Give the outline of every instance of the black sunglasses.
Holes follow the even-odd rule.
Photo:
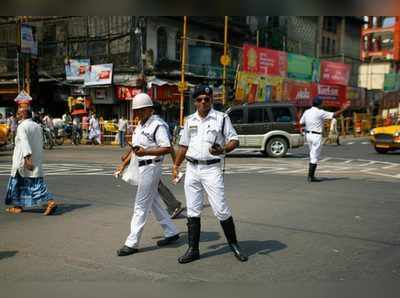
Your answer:
[[[205,101],[203,102],[209,103],[210,101],[210,97],[198,97],[197,99],[196,97],[196,102],[201,103],[199,102]]]

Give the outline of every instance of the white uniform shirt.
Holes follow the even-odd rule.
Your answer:
[[[127,127],[127,120],[121,118],[120,120],[119,118],[118,125],[118,130],[124,132],[126,131]]]
[[[90,130],[91,130],[99,134],[100,132],[100,128],[98,120],[95,118],[91,118],[89,122]]]
[[[300,124],[305,125],[306,132],[307,131],[312,131],[322,133],[322,132],[324,125],[324,120],[331,119],[333,118],[334,114],[333,112],[329,112],[322,109],[320,109],[316,107],[311,107],[311,108],[305,111],[300,120]]]
[[[143,125],[139,124],[136,128],[132,137],[132,142],[133,146],[139,146],[145,149],[152,147],[170,147],[171,145],[167,129],[165,122],[160,120],[159,116],[151,115]],[[154,159],[159,156],[155,156],[145,155],[146,156],[137,157],[138,160]]]
[[[43,159],[43,150],[42,129],[40,125],[36,123],[31,119],[24,119],[18,126],[15,139],[15,145],[13,155],[12,165],[11,176],[15,176],[18,170],[21,176],[30,178],[43,177],[42,161]],[[34,167],[34,171],[30,171],[24,168],[24,157],[25,157],[31,154]]]
[[[211,109],[206,117],[202,119],[197,112],[189,116],[186,121],[180,139],[180,145],[188,147],[188,150],[186,156],[199,160],[209,160],[219,158],[221,157],[213,155],[209,152],[210,147],[215,143],[224,146],[224,144],[232,140],[239,140],[238,136],[228,116],[224,113]],[[224,119],[225,118],[224,130],[222,134],[222,128]]]

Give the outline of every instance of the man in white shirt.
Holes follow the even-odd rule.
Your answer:
[[[119,143],[121,148],[125,147],[125,135],[127,128],[127,120],[125,120],[123,114],[118,121],[118,125]]]
[[[300,120],[300,124],[305,127],[305,133],[307,142],[310,149],[310,157],[308,177],[308,182],[319,182],[322,180],[315,178],[315,173],[317,166],[318,161],[319,161],[323,143],[322,140],[322,133],[324,125],[324,121],[336,117],[348,109],[351,103],[346,103],[341,109],[335,112],[330,112],[320,109],[323,101],[320,97],[316,97],[313,102],[313,106],[304,112]]]
[[[231,211],[225,198],[223,176],[221,168],[221,162],[223,154],[233,151],[239,144],[238,136],[230,120],[229,116],[212,108],[212,90],[209,86],[201,85],[195,89],[193,97],[196,101],[197,112],[188,116],[183,129],[175,162],[173,168],[173,178],[176,178],[181,164],[186,157],[187,162],[184,186],[187,205],[188,248],[185,254],[177,259],[180,264],[191,262],[200,258],[199,245],[201,227],[200,218],[203,207],[204,193],[207,193],[209,202],[215,215],[219,220],[230,247],[236,258],[240,261],[247,261],[247,257],[240,248],[236,236],[235,227]]]
[[[27,108],[19,108],[17,112],[17,118],[20,122],[18,126],[15,141],[12,164],[11,176],[8,183],[7,192],[5,200],[6,205],[13,205],[14,207],[7,208],[6,211],[10,213],[21,213],[24,207],[33,207],[42,205],[46,205],[44,215],[48,215],[53,214],[57,206],[48,190],[43,178],[43,170],[42,166],[43,154],[43,146],[42,129],[40,125],[34,122],[31,118],[31,111]]]

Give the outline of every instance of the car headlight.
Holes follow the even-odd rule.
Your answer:
[[[400,131],[396,131],[394,134],[394,137],[399,137],[400,135]]]
[[[370,134],[372,137],[375,133],[375,131],[373,130],[372,131],[371,129]]]

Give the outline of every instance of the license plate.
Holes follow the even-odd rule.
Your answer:
[[[390,146],[385,144],[376,144],[376,147],[379,148],[390,148]]]

